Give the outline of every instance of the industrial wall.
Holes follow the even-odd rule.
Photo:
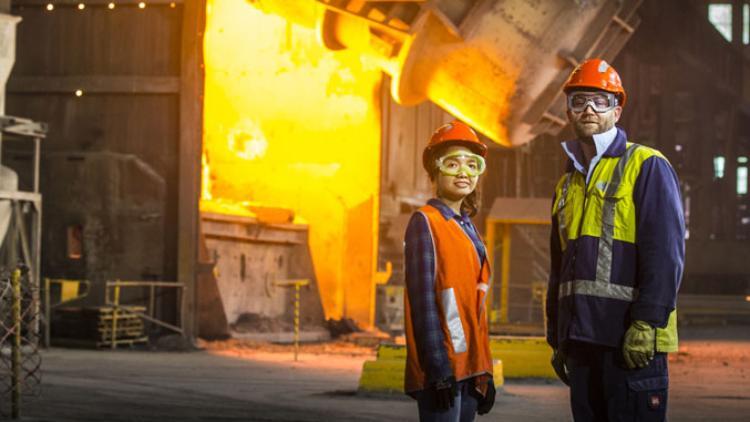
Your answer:
[[[140,9],[136,3],[109,8],[106,2],[90,2],[82,9],[74,2],[55,2],[54,8],[37,1],[13,1],[12,13],[23,19],[18,28],[17,61],[8,85],[7,113],[49,123],[49,135],[42,147],[41,189],[44,197],[42,276],[87,279],[95,283],[89,301],[99,303],[104,299],[100,283],[109,279],[154,280],[177,280],[178,162],[180,131],[180,85],[183,9],[181,4],[157,2]],[[175,297],[168,297],[163,305],[174,313]]]
[[[682,292],[687,293],[744,294],[750,291],[750,271],[745,258],[750,255],[750,196],[742,190],[742,182],[738,168],[745,166],[750,155],[750,97],[747,93],[750,71],[750,64],[741,45],[729,43],[708,21],[705,6],[699,3],[690,6],[672,2],[646,2],[639,10],[644,22],[615,62],[633,101],[624,112],[622,123],[634,140],[656,147],[666,154],[680,176],[688,230],[686,270]]]

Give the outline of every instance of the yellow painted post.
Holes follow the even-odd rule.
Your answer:
[[[486,233],[485,237],[487,244],[487,259],[492,271],[491,274],[490,288],[488,289],[486,303],[489,303],[489,319],[490,324],[497,322],[497,312],[495,308],[493,290],[494,292],[495,274],[495,236],[496,226],[494,221],[488,218],[486,221]]]
[[[44,310],[45,314],[44,331],[44,346],[49,349],[51,340],[51,305],[50,290],[51,282],[49,278],[44,278],[44,304],[45,302]]]
[[[294,283],[295,291],[294,316],[294,358],[295,362],[298,361],[299,344],[300,314],[300,283]]]
[[[508,307],[509,297],[510,261],[511,257],[510,253],[511,243],[511,224],[505,222],[502,226],[502,257],[501,302],[501,308],[500,323],[508,323],[508,315],[509,311]]]
[[[13,273],[11,279],[13,294],[12,312],[13,318],[13,329],[14,333],[12,347],[12,418],[17,420],[20,416],[21,370],[21,339],[22,331],[21,308],[21,273],[20,269],[16,269]]]
[[[120,284],[118,279],[115,284],[114,297],[114,304],[112,314],[112,331],[110,340],[111,342],[111,349],[116,349],[117,345],[117,337],[116,333],[117,327],[117,322],[119,305],[120,295]]]
[[[149,315],[153,318],[155,314],[155,286],[152,284],[149,289],[149,307],[148,311]]]
[[[306,279],[298,279],[296,280],[281,280],[273,282],[274,286],[287,288],[290,287],[294,287],[295,291],[294,298],[294,360],[298,362],[299,344],[300,320],[300,288],[309,284],[310,281]]]

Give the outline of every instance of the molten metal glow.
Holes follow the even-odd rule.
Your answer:
[[[324,310],[328,318],[350,317],[363,325],[372,325],[379,185],[380,127],[377,102],[381,71],[353,52],[329,52],[316,41],[314,30],[291,25],[281,17],[265,14],[242,1],[208,1],[204,50],[205,78],[203,182],[201,210],[251,216],[252,204],[292,209],[299,220],[309,223],[309,242]]]

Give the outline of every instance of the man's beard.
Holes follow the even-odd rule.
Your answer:
[[[578,137],[583,138],[591,137],[594,135],[607,132],[609,130],[614,126],[614,122],[606,121],[601,121],[594,125],[588,125],[582,122],[577,122],[573,124],[574,131]]]

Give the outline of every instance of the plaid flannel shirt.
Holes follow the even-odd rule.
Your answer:
[[[427,377],[427,384],[431,384],[454,375],[444,345],[444,336],[439,315],[440,311],[437,302],[435,292],[435,252],[427,220],[422,213],[414,213],[408,224],[405,237],[405,277],[408,295],[411,307],[411,316],[420,363]],[[486,258],[485,248],[476,228],[466,214],[459,215],[438,199],[431,199],[427,204],[439,210],[442,216],[447,220],[453,218],[459,224],[475,246],[483,263]]]

